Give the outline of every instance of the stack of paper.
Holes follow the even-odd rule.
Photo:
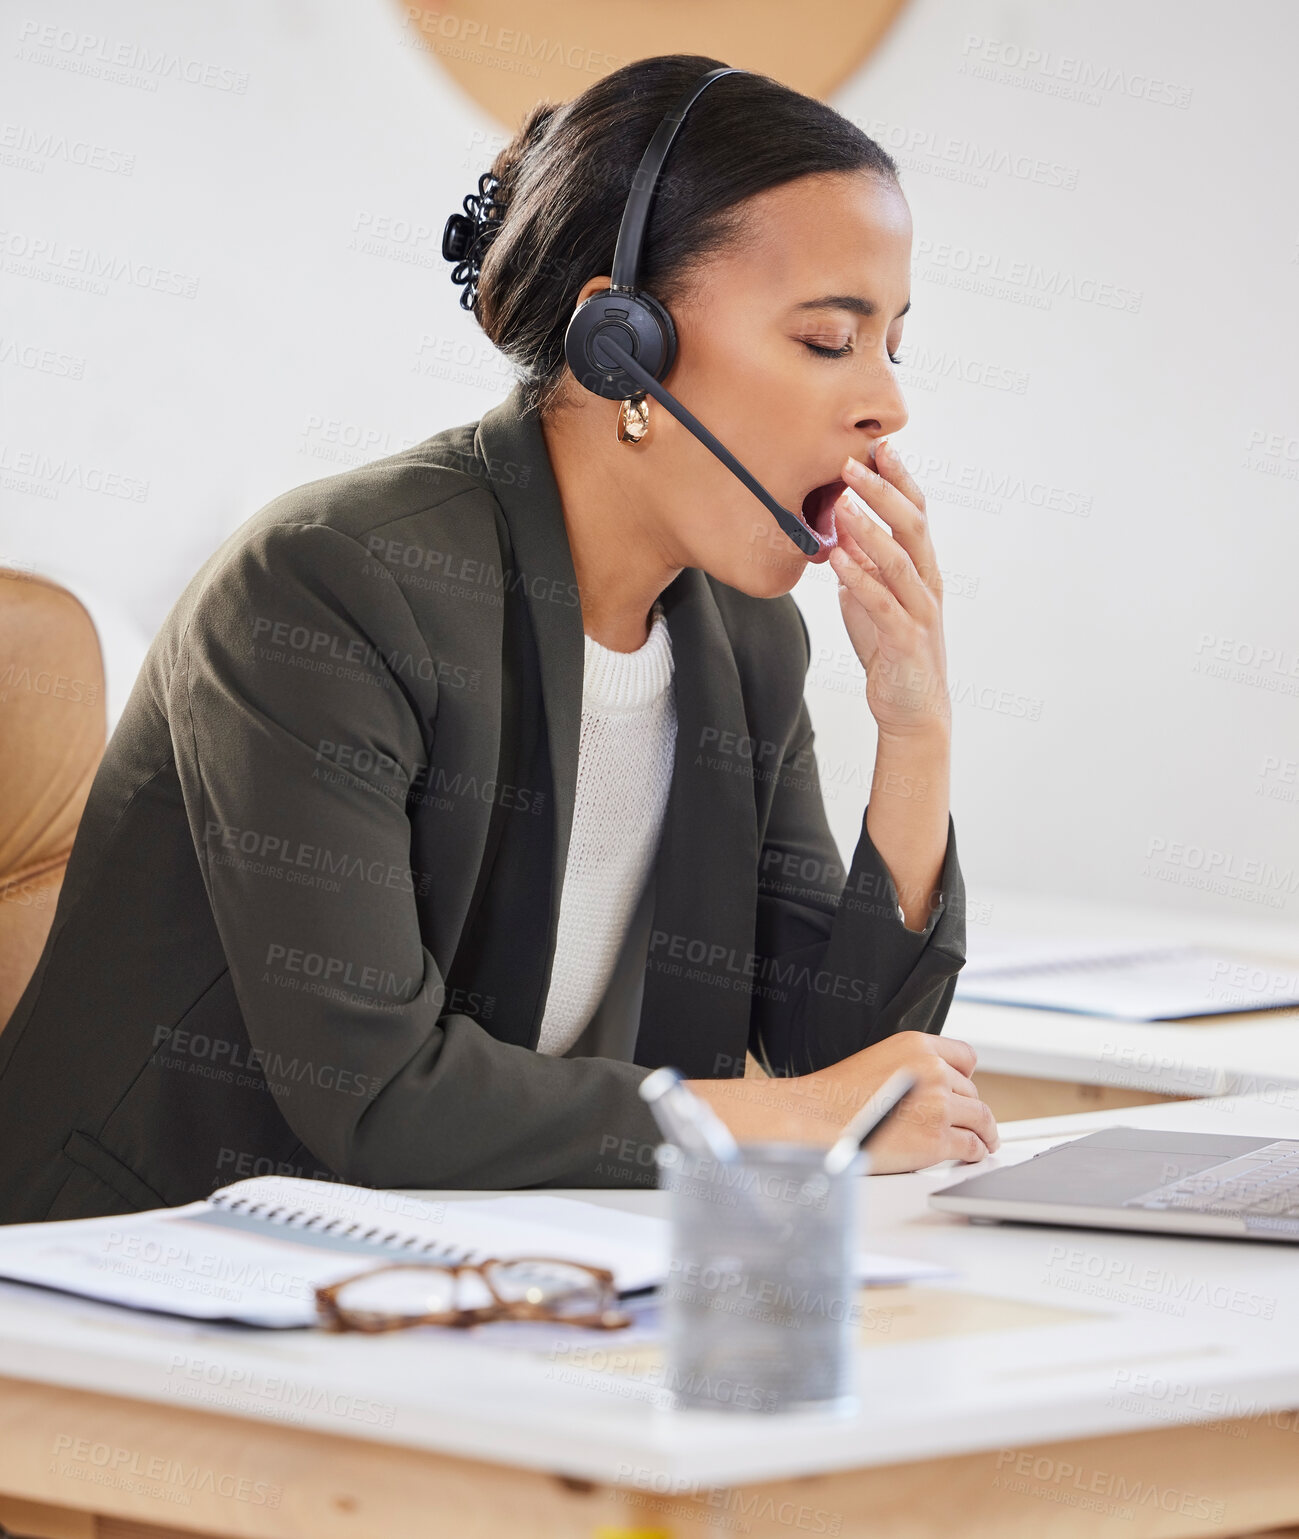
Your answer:
[[[1299,1005],[1299,970],[1200,946],[1150,943],[1114,946],[1040,939],[984,942],[978,956],[971,957],[957,978],[957,999],[1148,1021],[1156,1021]]]

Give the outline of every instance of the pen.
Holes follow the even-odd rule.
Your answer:
[[[828,1174],[836,1175],[847,1169],[860,1150],[879,1130],[917,1083],[915,1076],[908,1070],[897,1070],[859,1110],[845,1127],[826,1155],[824,1168]]]
[[[639,1093],[649,1106],[665,1138],[688,1153],[710,1157],[721,1162],[729,1162],[738,1158],[739,1146],[729,1129],[708,1104],[688,1089],[681,1073],[665,1065],[647,1076],[639,1085]]]

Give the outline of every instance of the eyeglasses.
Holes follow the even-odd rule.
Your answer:
[[[475,1263],[443,1264],[428,1262],[392,1263],[314,1289],[323,1327],[332,1331],[387,1332],[426,1323],[464,1327],[500,1319],[549,1321],[596,1329],[618,1329],[631,1324],[631,1318],[620,1310],[612,1271],[556,1258],[526,1257],[507,1260],[489,1259]]]

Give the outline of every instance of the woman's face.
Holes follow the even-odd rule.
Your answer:
[[[897,183],[869,172],[808,175],[754,197],[744,207],[748,229],[737,250],[705,260],[671,311],[678,335],[678,354],[664,383],[781,504],[827,535],[833,531],[828,509],[842,482],[818,499],[815,490],[835,484],[847,455],[869,463],[874,441],[903,427],[909,417],[889,354],[897,354],[910,293],[911,214]],[[638,498],[655,527],[656,545],[678,565],[698,567],[740,591],[767,598],[790,591],[809,562],[758,499],[699,441],[651,397],[651,431],[645,443],[619,448],[619,458],[639,456]]]

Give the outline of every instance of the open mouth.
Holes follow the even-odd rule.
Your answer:
[[[801,510],[803,519],[816,537],[820,546],[819,553],[807,559],[814,564],[828,559],[830,550],[838,543],[833,511],[834,504],[846,488],[846,483],[841,479],[836,479],[812,489],[802,500]]]

